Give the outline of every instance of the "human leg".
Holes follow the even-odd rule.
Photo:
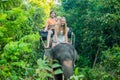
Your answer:
[[[52,31],[50,30],[48,30],[47,41],[47,46],[44,48],[49,48],[51,37]]]

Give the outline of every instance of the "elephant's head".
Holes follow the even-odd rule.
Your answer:
[[[73,75],[73,70],[75,62],[77,58],[77,53],[74,47],[70,44],[64,43],[65,44],[62,43],[60,44],[59,44],[54,47],[50,50],[50,56],[54,59],[59,61],[59,62],[62,66],[63,73],[65,78],[67,79],[71,78],[69,77]]]

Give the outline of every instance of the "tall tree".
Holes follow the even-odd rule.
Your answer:
[[[120,24],[120,17],[119,19],[120,13],[120,9],[119,0],[108,0],[110,1],[103,0],[97,1],[99,0],[64,0],[62,1],[63,5],[62,5],[65,11],[65,16],[67,17],[68,25],[72,27],[76,36],[76,47],[81,56],[86,56],[79,60],[79,65],[80,67],[81,63],[84,65],[90,65],[92,66],[94,61],[95,55],[101,53],[102,50],[106,49],[115,45],[120,45],[120,38],[119,40],[120,32],[119,34],[120,30],[119,26]]]

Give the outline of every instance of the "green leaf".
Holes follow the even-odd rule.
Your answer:
[[[3,13],[0,13],[1,17],[0,16],[0,21],[1,21],[5,20],[7,15]]]
[[[5,1],[9,1],[7,0],[1,0],[4,2]]]
[[[75,70],[75,75],[79,74],[79,69],[78,66]]]
[[[0,37],[3,37],[4,33],[3,35],[3,32],[0,32]]]
[[[47,74],[48,77],[53,78],[53,75],[51,74]]]
[[[57,63],[56,63],[52,65],[52,68],[56,68],[61,67],[61,65]]]
[[[58,69],[54,71],[54,73],[55,75],[63,73],[64,72],[60,69]]]

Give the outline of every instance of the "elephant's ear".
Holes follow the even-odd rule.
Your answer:
[[[48,58],[52,58],[52,49],[45,49],[45,51],[44,55],[48,57]]]
[[[77,52],[75,48],[73,50],[74,55],[73,58],[74,56],[73,61],[75,64],[75,61],[79,59],[78,53]]]
[[[68,45],[68,46],[72,52],[71,53],[72,58],[74,63],[75,63],[75,61],[79,59],[78,53],[77,52],[74,46],[72,45]]]

